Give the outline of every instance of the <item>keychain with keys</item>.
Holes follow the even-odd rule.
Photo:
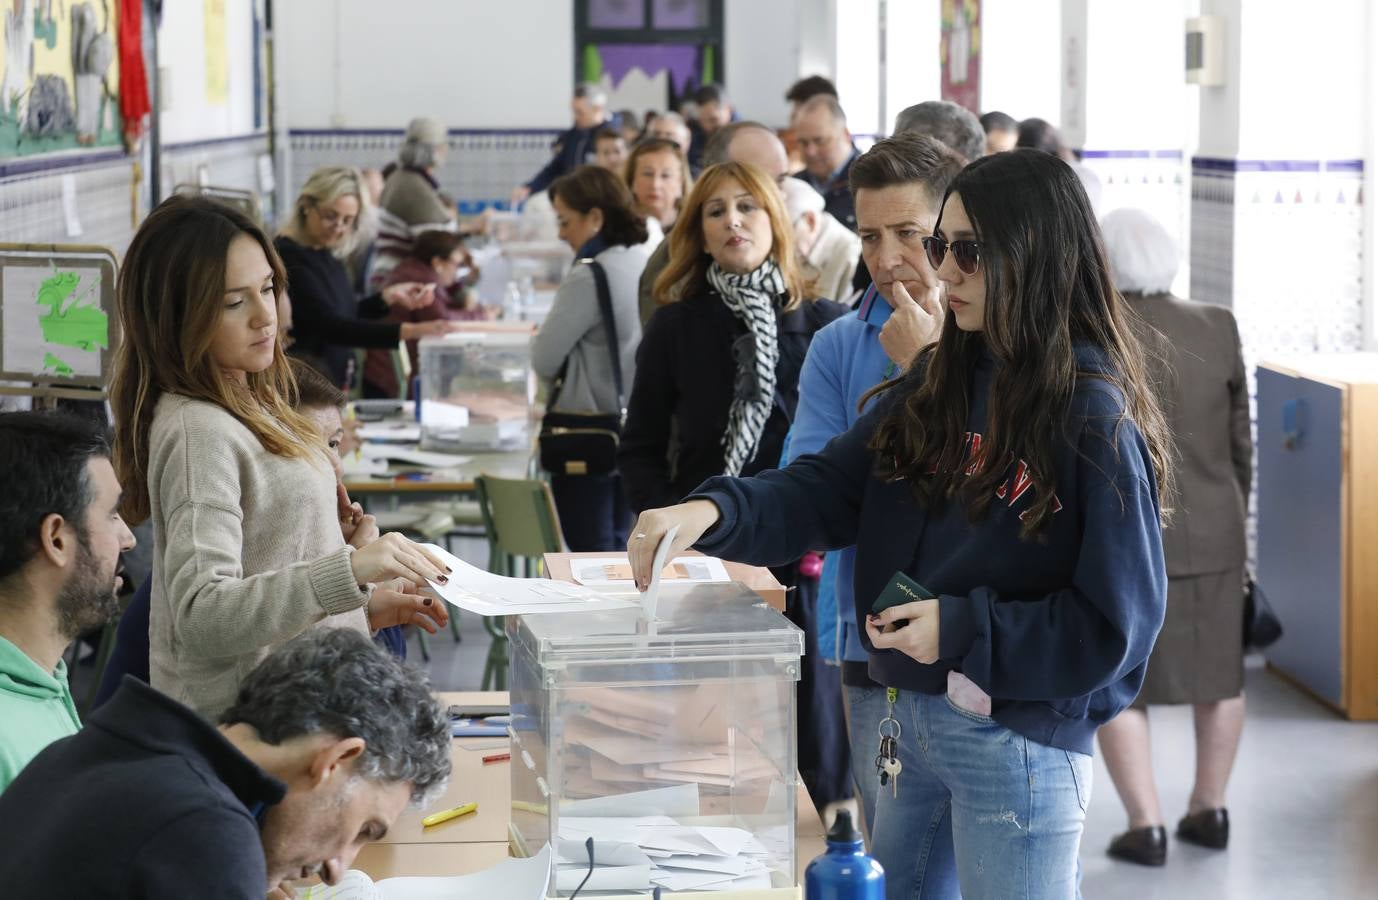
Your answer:
[[[893,795],[897,798],[898,778],[903,768],[898,756],[898,741],[902,733],[901,725],[894,716],[894,706],[898,698],[898,690],[894,688],[887,688],[888,711],[886,717],[879,723],[879,732],[880,742],[878,755],[875,762],[880,786],[892,786]]]

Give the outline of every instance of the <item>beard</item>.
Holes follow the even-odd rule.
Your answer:
[[[60,628],[67,638],[73,639],[94,629],[102,627],[115,619],[121,610],[115,594],[115,571],[106,572],[91,550],[84,535],[78,537],[78,555],[74,570],[59,594],[57,604]]]

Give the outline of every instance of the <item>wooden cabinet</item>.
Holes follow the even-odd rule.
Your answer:
[[[1270,665],[1351,719],[1378,720],[1378,354],[1344,354],[1300,357],[1261,363],[1257,369],[1257,578],[1283,624],[1284,636],[1264,653]]]

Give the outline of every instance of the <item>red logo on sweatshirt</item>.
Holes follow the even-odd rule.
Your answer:
[[[996,498],[1005,502],[1011,508],[1035,486],[1028,463],[1020,458],[1015,466],[1013,474],[996,491]],[[965,459],[970,460],[963,473],[967,476],[973,476],[981,463],[980,453],[983,436],[979,433],[967,432],[966,437]],[[1053,500],[1053,510],[1055,514],[1063,508],[1060,500],[1054,493]],[[1020,513],[1021,522],[1027,515],[1028,509]]]

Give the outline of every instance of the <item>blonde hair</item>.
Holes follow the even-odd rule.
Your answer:
[[[244,235],[259,243],[272,270],[274,291],[280,297],[286,285],[283,265],[264,231],[240,211],[204,197],[177,195],[163,202],[146,219],[131,243],[116,280],[117,309],[123,337],[117,351],[109,397],[116,424],[113,461],[124,491],[121,512],[128,522],[139,523],[151,515],[148,474],[150,429],[157,403],[163,393],[174,393],[219,405],[252,432],[268,452],[285,457],[306,458],[326,448],[310,421],[295,410],[298,389],[280,341],[274,341],[273,361],[265,371],[248,375],[245,385],[230,378],[212,358],[210,350],[223,313],[227,258],[231,242]]]
[[[806,286],[796,258],[792,225],[779,190],[773,181],[757,167],[737,162],[727,162],[707,168],[699,177],[668,237],[670,254],[670,262],[655,282],[653,292],[658,303],[664,305],[708,290],[707,273],[713,259],[704,248],[702,219],[704,203],[726,182],[734,179],[759,203],[769,216],[772,236],[771,256],[779,266],[789,298],[781,311],[791,311],[806,301]]]
[[[360,242],[361,236],[374,232],[374,211],[367,186],[359,169],[345,166],[329,166],[316,169],[302,187],[289,217],[278,233],[302,244],[307,244],[305,220],[308,209],[315,206],[332,203],[344,196],[354,196],[359,203],[359,213],[350,234],[332,252],[337,258],[344,259],[352,255]]]
[[[653,153],[669,153],[678,160],[681,173],[681,193],[676,205],[677,210],[681,208],[691,192],[693,182],[690,172],[690,165],[683,149],[675,142],[659,138],[645,138],[634,145],[625,164],[623,176],[627,187],[632,196],[634,210],[641,215],[647,215],[647,211],[642,209],[635,199],[634,186],[636,167],[642,158]]]

